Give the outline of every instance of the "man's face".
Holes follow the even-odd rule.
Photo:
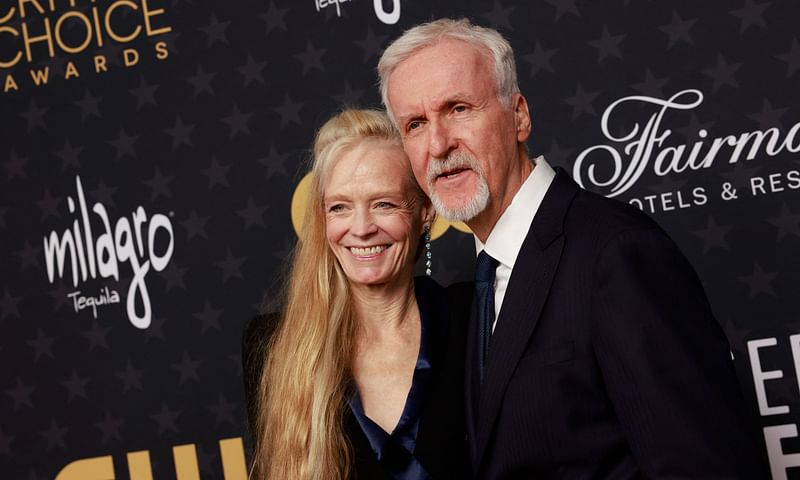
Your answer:
[[[519,142],[524,142],[530,131],[530,123],[524,98],[515,94],[511,110],[501,103],[497,95],[490,53],[461,41],[448,39],[419,51],[398,65],[388,80],[388,100],[417,180],[443,216],[466,221],[487,212],[491,216],[498,217],[511,201],[517,189],[508,189],[509,172],[516,166],[520,156]]]

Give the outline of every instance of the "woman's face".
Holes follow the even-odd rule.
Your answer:
[[[324,185],[324,208],[326,216],[326,231],[329,245],[352,284],[379,285],[408,280],[412,276],[416,252],[425,221],[430,221],[432,210],[428,203],[421,200],[411,183],[410,166],[401,147],[387,143],[363,142],[342,155],[335,162]]]

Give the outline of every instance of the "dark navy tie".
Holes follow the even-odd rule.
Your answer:
[[[479,376],[482,383],[484,369],[487,359],[492,328],[495,316],[494,301],[494,284],[496,269],[498,261],[490,256],[483,250],[478,255],[475,273],[475,281],[478,327],[478,333],[477,352]]]

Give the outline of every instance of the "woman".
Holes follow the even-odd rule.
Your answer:
[[[313,183],[302,233],[294,255],[282,314],[256,318],[244,336],[243,354],[250,421],[255,438],[253,473],[257,479],[305,479],[384,478],[391,479],[466,478],[468,466],[463,415],[463,342],[471,289],[459,285],[446,291],[426,277],[413,279],[414,263],[424,247],[435,213],[414,179],[399,137],[384,113],[366,110],[347,110],[329,120],[318,132],[314,146]]]

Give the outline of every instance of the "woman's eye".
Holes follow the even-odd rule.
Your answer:
[[[329,212],[334,213],[341,212],[344,208],[344,206],[340,204],[336,204],[329,206],[328,211]]]
[[[391,203],[381,201],[383,202],[376,202],[375,207],[378,208],[391,208],[395,206]]]

